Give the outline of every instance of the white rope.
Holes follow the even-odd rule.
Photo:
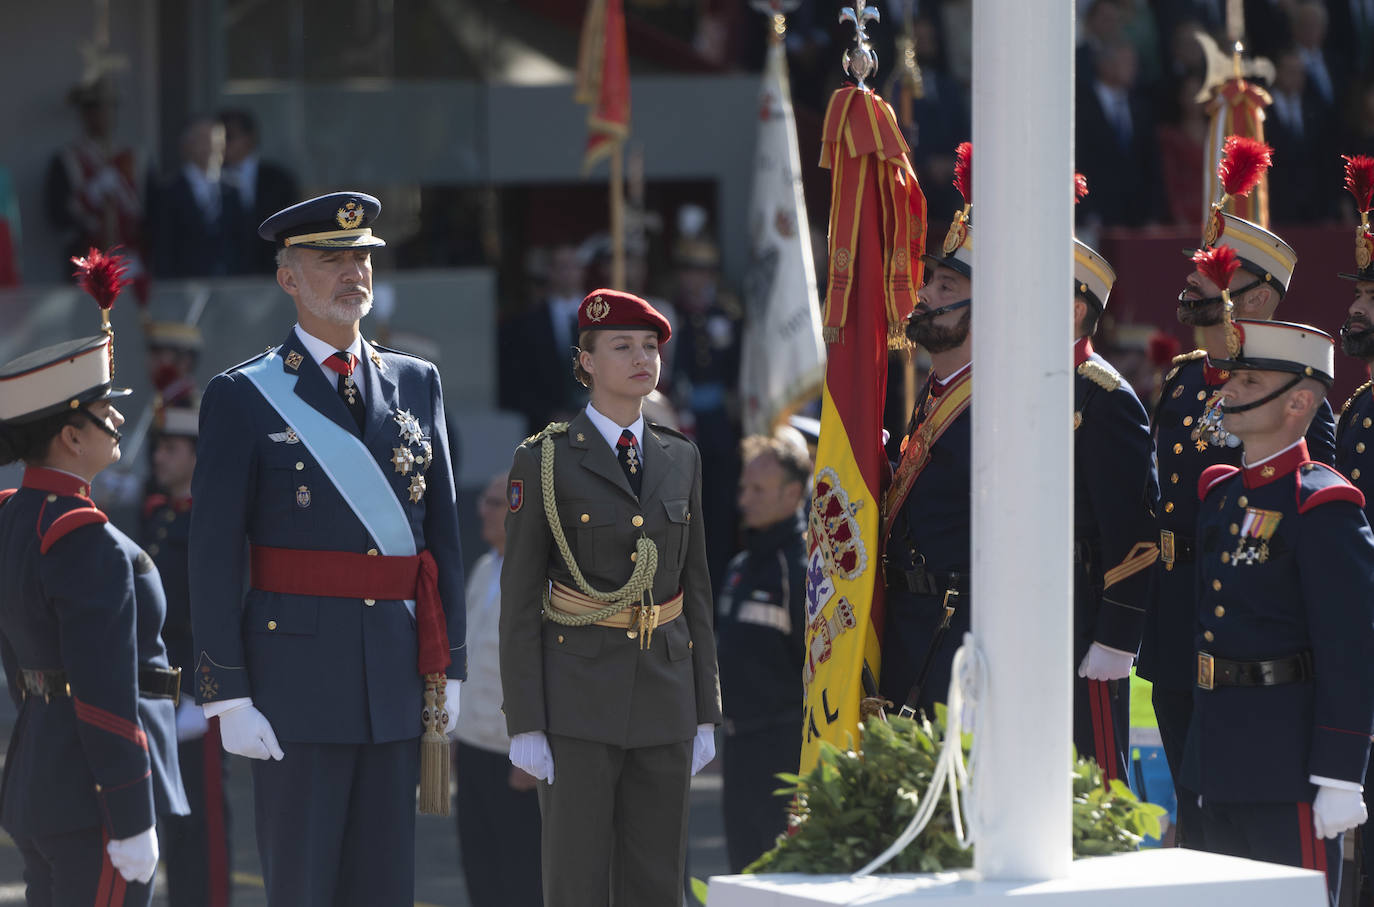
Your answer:
[[[968,795],[979,746],[984,737],[982,724],[984,715],[979,705],[986,682],[986,665],[971,633],[965,633],[963,643],[954,656],[947,702],[947,729],[930,783],[907,827],[885,851],[856,873],[853,878],[866,877],[885,865],[906,848],[926,827],[933,816],[944,786],[948,788],[955,834],[961,848],[970,849],[977,837],[977,827],[972,815],[961,817],[960,792]],[[972,724],[973,745],[967,767],[962,759],[962,736],[965,723]]]

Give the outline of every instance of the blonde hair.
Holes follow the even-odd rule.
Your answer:
[[[582,366],[580,359],[581,352],[585,351],[589,353],[594,353],[596,331],[587,330],[581,332],[578,339],[578,345],[573,354],[572,364],[574,379],[591,390],[593,381],[592,377]]]

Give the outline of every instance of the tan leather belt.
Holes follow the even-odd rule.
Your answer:
[[[626,629],[630,638],[640,637],[641,649],[649,645],[653,629],[677,619],[682,613],[683,592],[679,590],[672,598],[658,605],[630,605],[606,618],[593,622],[598,626]],[[567,616],[574,617],[590,614],[603,610],[607,603],[588,597],[577,590],[561,583],[553,582],[550,594],[550,606]]]

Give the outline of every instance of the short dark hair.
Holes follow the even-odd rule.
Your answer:
[[[809,456],[805,450],[800,449],[794,444],[772,436],[752,435],[743,439],[741,443],[741,464],[746,464],[761,456],[771,456],[777,461],[783,472],[785,482],[798,482],[805,488],[811,476],[812,466]]]
[[[216,116],[217,121],[227,129],[231,128],[257,139],[258,135],[258,127],[256,118],[249,110],[242,108],[228,108],[219,111]]]
[[[1084,302],[1086,311],[1083,318],[1081,336],[1092,336],[1096,333],[1102,313],[1100,308],[1082,295],[1077,295],[1075,300]]]
[[[42,418],[18,424],[0,422],[0,467],[20,460],[30,465],[44,460],[47,456],[51,443],[65,426],[78,424],[74,419],[74,411],[64,410]]]

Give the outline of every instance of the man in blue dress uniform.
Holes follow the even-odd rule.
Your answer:
[[[1107,779],[1127,780],[1129,743],[1129,673],[1141,638],[1158,552],[1154,511],[1160,497],[1147,416],[1131,385],[1093,349],[1091,341],[1115,279],[1115,272],[1097,252],[1076,239],[1074,243],[1075,385],[1074,439],[1075,443],[1074,658],[1078,666],[1074,689],[1074,743],[1080,755],[1095,758]]]
[[[1304,324],[1237,321],[1239,353],[1216,364],[1232,372],[1222,391],[1223,427],[1245,444],[1241,466],[1212,465],[1197,484],[1201,508],[1197,534],[1194,709],[1184,756],[1183,785],[1199,794],[1203,838],[1207,850],[1326,871],[1332,907],[1339,891],[1342,834],[1367,818],[1362,793],[1374,711],[1374,537],[1363,513],[1364,496],[1334,469],[1310,460],[1304,435],[1333,376],[1333,338]]]
[[[1364,494],[1366,501],[1366,519],[1370,518],[1371,501],[1374,497],[1374,417],[1374,396],[1371,392],[1372,382],[1366,381],[1345,402],[1338,418],[1336,436],[1336,468]],[[1374,364],[1374,236],[1368,231],[1367,212],[1361,212],[1364,216],[1356,234],[1356,270],[1352,273],[1340,273],[1340,277],[1354,282],[1354,297],[1348,309],[1348,316],[1341,329],[1340,340],[1343,352],[1362,361],[1367,368]],[[1374,866],[1374,828],[1367,824],[1360,828],[1359,880],[1357,903],[1363,905],[1374,903],[1374,882],[1370,879]],[[1364,783],[1367,792],[1374,779],[1368,772]]]
[[[187,816],[164,819],[160,836],[167,873],[169,903],[174,907],[225,907],[229,903],[232,860],[228,830],[227,759],[222,750],[218,718],[207,722],[201,707],[195,703],[192,683],[193,649],[188,560],[192,479],[196,461],[199,413],[197,405],[159,407],[151,447],[154,482],[158,490],[144,500],[139,539],[159,570],[167,603],[167,615],[162,635],[171,663],[181,670],[181,697],[177,707],[177,746],[183,784],[191,811]],[[188,385],[183,400],[194,396],[194,385]]]
[[[1227,355],[1226,330],[1222,289],[1195,268],[1179,296],[1177,317],[1182,324],[1202,328],[1204,348],[1176,357],[1166,376],[1151,420],[1162,501],[1158,509],[1160,558],[1153,607],[1148,611],[1137,672],[1153,684],[1152,699],[1165,752],[1175,784],[1178,804],[1178,843],[1200,848],[1196,792],[1187,791],[1179,781],[1182,751],[1191,713],[1195,669],[1193,643],[1197,592],[1193,582],[1198,508],[1194,491],[1203,469],[1213,464],[1239,464],[1239,441],[1221,426],[1220,389],[1229,376],[1208,358]],[[1296,254],[1279,236],[1251,222],[1226,214],[1217,214],[1224,226],[1212,245],[1233,247],[1241,262],[1228,287],[1236,318],[1269,321],[1288,286],[1296,263]],[[1306,436],[1312,459],[1329,464],[1334,460],[1334,417],[1323,397]]]
[[[902,455],[883,504],[885,545],[884,556],[887,614],[882,640],[882,668],[878,686],[881,696],[902,711],[923,709],[934,718],[933,703],[946,700],[954,654],[970,626],[969,577],[971,566],[971,508],[970,485],[971,447],[971,270],[973,237],[968,205],[954,217],[939,256],[926,255],[927,277],[907,326],[907,338],[929,352],[932,366],[901,445]]]
[[[270,903],[278,905],[401,904],[413,901],[415,788],[422,747],[441,746],[457,714],[457,684],[464,675],[464,589],[455,498],[439,374],[430,362],[361,340],[358,324],[372,306],[372,249],[384,243],[371,232],[381,204],[369,195],[344,191],[302,202],[265,220],[258,233],[279,246],[277,282],[295,303],[298,321],[281,345],[212,379],[203,395],[190,544],[195,692],[208,717],[219,716],[224,748],[253,761],[257,839]],[[422,772],[422,809],[430,772]]]
[[[156,819],[187,812],[177,764],[174,714],[178,680],[159,637],[166,609],[158,573],[150,557],[113,525],[91,500],[91,479],[119,458],[122,417],[109,399],[129,392],[112,389],[112,332],[39,349],[0,368],[0,465],[20,460],[26,465],[21,488],[0,491],[0,648],[9,694],[19,711],[0,782],[0,821],[23,856],[27,903],[38,905],[150,905],[158,856]]]

